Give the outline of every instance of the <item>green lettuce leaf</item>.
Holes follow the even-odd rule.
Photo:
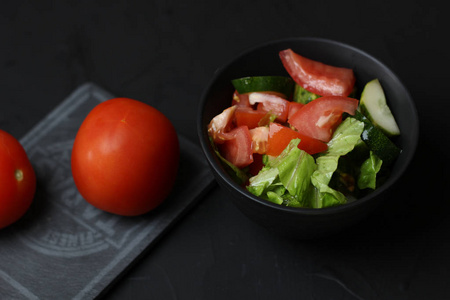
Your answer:
[[[364,124],[361,122],[353,118],[346,118],[338,127],[333,135],[332,139],[328,143],[328,151],[316,159],[317,169],[311,176],[311,181],[318,192],[317,197],[312,197],[311,206],[314,208],[320,208],[333,206],[343,204],[347,202],[347,198],[342,193],[331,188],[329,185],[331,179],[338,166],[338,162],[340,157],[352,151],[353,149],[360,139],[360,136],[364,129]]]
[[[286,147],[280,155],[274,158],[270,159],[266,156],[264,158],[265,167],[262,168],[258,174],[254,176],[249,179],[249,184],[247,188],[250,192],[257,196],[261,196],[266,193],[270,190],[277,186],[282,185],[279,181],[279,172],[277,167],[281,163],[284,158],[288,156],[292,149],[296,148],[300,141],[301,140],[296,141],[294,140]]]
[[[376,179],[377,173],[380,171],[383,161],[370,150],[370,157],[366,160],[363,163],[360,170],[360,174],[358,178],[358,188],[363,189],[367,188],[376,189]]]
[[[257,196],[260,196],[268,190],[270,186],[274,184],[274,183],[278,178],[278,168],[264,167],[258,174],[254,176],[249,179],[249,185],[247,186],[247,190],[251,192],[253,194]]]
[[[353,118],[346,118],[336,129],[331,140],[328,143],[328,149],[326,153],[336,155],[344,155],[348,153],[353,150],[356,144],[360,141],[360,137],[364,129],[364,123]]]
[[[316,165],[313,157],[304,151],[298,148],[299,139],[293,139],[290,143],[280,155],[268,161],[266,166],[255,176],[250,178],[247,188],[251,193],[264,198],[275,203],[298,207],[304,206],[307,202],[309,191],[311,188],[311,176],[316,169]]]
[[[288,155],[278,166],[280,180],[284,187],[286,188],[290,195],[295,195],[302,199],[310,184],[310,179],[312,175],[316,168],[316,164],[313,157],[304,151],[297,148],[291,150],[289,157]]]

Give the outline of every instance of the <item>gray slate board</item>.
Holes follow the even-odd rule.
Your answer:
[[[150,248],[164,232],[201,198],[214,183],[213,177],[198,146],[179,135],[181,155],[179,172],[174,190],[166,202],[154,211],[140,217],[121,217],[98,210],[86,202],[77,191],[71,175],[70,164],[71,149],[77,130],[89,111],[100,102],[114,97],[93,83],[86,83],[78,88],[24,137],[20,141],[26,150],[36,171],[38,183],[36,195],[31,208],[20,221],[0,231],[0,299],[92,299],[98,296],[134,262]]]

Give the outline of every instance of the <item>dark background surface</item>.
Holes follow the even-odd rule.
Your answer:
[[[358,47],[382,61],[398,75],[407,87],[416,103],[420,119],[420,140],[414,161],[389,199],[370,218],[343,234],[331,239],[316,241],[296,241],[274,236],[245,218],[227,199],[227,195],[217,185],[153,248],[115,284],[106,296],[107,299],[359,299],[448,299],[450,295],[450,228],[448,186],[449,155],[446,146],[450,127],[447,120],[450,103],[448,92],[449,68],[448,20],[445,6],[435,1],[370,1],[270,1],[19,1],[0,2],[0,128],[19,138],[23,136],[73,90],[85,81],[92,81],[116,95],[138,99],[157,107],[172,120],[179,133],[197,143],[196,121],[197,107],[203,90],[216,70],[242,51],[271,40],[289,37],[322,37],[336,40]]]

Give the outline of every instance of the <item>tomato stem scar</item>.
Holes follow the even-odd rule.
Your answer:
[[[16,170],[15,171],[15,177],[17,181],[22,181],[23,179],[23,174],[22,170],[18,169]]]

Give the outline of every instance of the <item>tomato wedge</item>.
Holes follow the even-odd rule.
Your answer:
[[[304,104],[296,102],[290,102],[289,104],[288,115],[288,119],[296,112],[301,108],[305,105]]]
[[[232,122],[236,108],[238,106],[234,105],[226,109],[221,113],[213,118],[208,125],[208,131],[209,135],[213,138],[214,142],[220,144],[229,138],[226,133],[232,128]]]
[[[269,133],[269,127],[265,126],[260,126],[249,130],[252,142],[252,152],[255,153],[261,154],[265,154],[267,150],[268,139]]]
[[[221,153],[224,158],[239,168],[245,167],[253,162],[253,157],[252,142],[249,130],[247,126],[241,126],[233,129],[227,133],[228,139],[222,142],[224,143],[218,145]]]
[[[288,123],[294,127],[301,133],[324,142],[328,142],[331,138],[333,131],[342,120],[342,113],[346,112],[353,115],[358,106],[359,101],[356,99],[338,96],[325,96],[312,101],[305,105],[290,117]]]
[[[261,120],[261,119],[265,117],[267,113],[261,110],[255,110],[249,107],[242,107],[238,106],[235,112],[234,120],[237,127],[246,125],[250,129],[252,129],[258,127]]]
[[[288,114],[289,105],[289,101],[282,98],[278,96],[272,94],[255,92],[249,94],[249,101],[251,105],[258,103],[257,109],[269,113],[271,113],[277,116],[277,121],[282,122],[286,122]]]
[[[247,107],[251,108],[251,106],[249,102],[249,95],[247,94],[241,94],[236,91],[233,94],[232,102],[232,106],[235,105],[239,106],[240,107]]]
[[[306,58],[296,53],[290,49],[280,51],[279,56],[285,68],[295,82],[310,92],[323,96],[348,96],[352,91],[356,80],[352,69],[336,67]]]
[[[327,145],[324,143],[318,140],[302,134],[292,129],[282,125],[276,123],[272,123],[269,128],[269,133],[267,150],[266,154],[273,156],[277,156],[285,149],[292,139],[299,138],[301,141],[297,147],[301,149],[312,155],[327,150]]]

